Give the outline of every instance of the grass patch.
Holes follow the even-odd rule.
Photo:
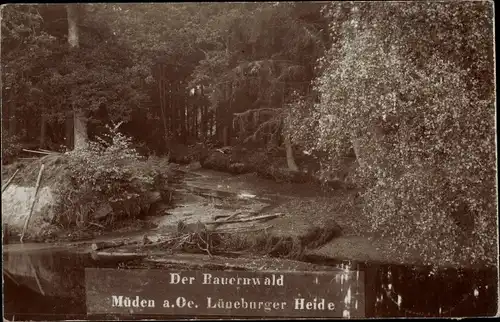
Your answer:
[[[18,168],[20,170],[16,175],[11,184],[22,186],[35,186],[37,178],[42,162],[45,166],[42,178],[42,185],[53,186],[62,181],[64,177],[68,177],[69,169],[68,158],[63,154],[55,154],[53,155],[47,155],[34,160],[24,161],[19,160],[6,166],[2,166],[2,181],[7,181],[15,172]]]

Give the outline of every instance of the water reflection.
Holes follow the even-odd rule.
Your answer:
[[[353,269],[364,271],[365,275],[366,311],[367,316],[376,317],[425,317],[438,316],[447,317],[495,315],[497,308],[497,270],[470,271],[464,270],[445,269],[437,271],[429,267],[409,267],[394,265],[380,265],[374,264],[364,265],[348,262],[339,264],[336,266],[344,269],[347,265]]]
[[[340,274],[336,283],[346,290],[342,311],[343,317],[350,317],[364,301],[366,317],[419,317],[440,316],[447,317],[496,315],[497,291],[497,271],[458,271],[450,269],[442,270],[430,275],[431,268],[373,264],[363,265],[352,262],[330,263],[343,270],[346,274]],[[25,251],[4,253],[4,296],[5,317],[11,321],[14,315],[16,320],[22,319],[45,320],[52,318],[61,319],[84,319],[86,311],[84,281],[84,267],[120,267],[120,262],[105,262],[93,260],[88,254],[72,254],[62,251]]]
[[[9,276],[13,280],[21,284],[42,295],[51,296],[69,297],[74,291],[75,287],[82,278],[82,276],[79,268],[85,266],[85,256],[76,256],[62,252],[55,252],[47,250],[40,250],[28,252],[21,251],[5,253],[4,256],[3,266],[4,274]]]
[[[87,265],[85,256],[76,256],[60,252],[38,250],[29,252],[22,251],[9,253],[4,253],[3,269],[4,285],[4,306],[5,318],[12,320],[28,319],[45,320],[51,317],[61,319],[81,318],[85,316],[85,291],[82,282],[84,278],[83,268]]]

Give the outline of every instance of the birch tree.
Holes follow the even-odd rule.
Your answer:
[[[74,140],[74,149],[85,149],[88,143],[87,122],[85,113],[83,110],[74,108],[73,112]],[[77,51],[79,48],[79,39],[78,20],[79,16],[78,11],[78,5],[73,4],[66,5],[68,24],[68,42],[69,46],[72,51]],[[77,94],[75,93],[76,89],[71,89],[71,96],[74,100]]]

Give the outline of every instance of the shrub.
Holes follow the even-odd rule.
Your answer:
[[[18,157],[22,149],[22,145],[20,141],[20,137],[16,135],[9,135],[7,131],[3,127],[2,132],[2,163],[5,164],[12,162],[16,158]]]
[[[317,124],[314,141],[316,150],[328,152],[328,156],[322,160],[323,168],[333,172],[340,167],[340,161],[353,147],[359,164],[357,177],[359,183],[366,187],[364,212],[371,222],[374,230],[391,239],[394,250],[402,254],[409,254],[416,249],[427,263],[438,264],[481,263],[494,264],[496,260],[497,226],[496,222],[494,100],[492,45],[491,5],[487,3],[404,3],[337,3],[328,11],[332,18],[331,33],[336,41],[320,63],[322,74],[317,80],[316,88],[320,95],[320,103],[313,106],[308,121]]]
[[[56,212],[59,216],[59,222],[66,224],[80,224],[88,222],[91,218],[92,214],[105,204],[111,205],[113,211],[112,218],[116,219],[125,216],[137,216],[149,207],[150,200],[149,193],[153,191],[163,191],[166,187],[166,168],[158,159],[152,158],[147,160],[140,156],[132,146],[132,140],[119,132],[117,127],[108,127],[110,133],[104,135],[96,141],[91,141],[86,149],[76,150],[67,153],[67,163],[70,170],[70,179],[66,184],[60,185],[57,192],[60,197]]]

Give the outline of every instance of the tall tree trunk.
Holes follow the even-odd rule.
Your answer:
[[[286,151],[287,163],[289,170],[294,171],[299,171],[298,167],[296,164],[293,154],[293,150],[289,131],[287,130],[285,131],[284,132],[284,139],[285,147]],[[285,105],[286,83],[283,84],[282,103],[284,107]],[[285,128],[289,128],[289,125],[288,116],[284,123],[285,127]],[[291,112],[291,110],[289,110],[289,115]]]
[[[233,85],[231,82],[228,86],[228,103],[226,111],[225,109],[224,122],[224,128],[223,132],[224,146],[229,146],[230,144],[230,140],[232,133],[232,97]]]
[[[223,86],[223,102],[220,103],[220,109],[218,109],[217,124],[218,136],[218,140],[223,146],[227,146],[227,138],[228,134],[227,131],[226,116],[228,112],[228,106],[229,102],[228,97],[228,86],[224,85]]]
[[[209,119],[209,132],[208,132],[210,140],[213,137],[214,133],[214,113],[212,110],[209,114],[208,121]]]
[[[184,91],[181,90],[182,86],[183,87],[181,82],[178,82],[177,90],[178,94],[178,100],[180,115],[180,130],[181,142],[185,144],[186,142],[186,113],[185,98]]]
[[[87,120],[84,112],[80,110],[75,110],[74,113],[74,150],[82,149],[86,148],[88,144],[87,124]]]
[[[166,109],[165,98],[165,81],[163,75],[163,66],[161,65],[160,69],[159,86],[160,106],[163,124],[164,130],[164,141],[166,146],[168,144],[167,140],[168,136],[167,123],[165,109]]]
[[[174,123],[174,119],[175,115],[173,111],[172,84],[170,80],[167,84],[168,88],[163,87],[165,88],[163,89],[168,92],[168,125],[169,133],[170,137],[173,133],[175,133]]]
[[[195,107],[194,105],[195,110],[193,126],[194,126],[194,135],[195,141],[198,141],[199,133],[198,123],[200,111],[198,103],[196,103]]]
[[[221,107],[220,105],[221,103],[219,102],[217,107],[216,105],[214,124],[215,122],[215,138],[218,143],[221,142],[221,131],[222,127],[220,117],[221,112],[220,111]]]
[[[193,104],[193,99],[188,96],[187,97],[189,104],[188,108],[190,112],[189,124],[190,128],[190,136],[195,142],[196,140],[196,127],[195,122],[197,115],[198,110],[197,109],[197,105]]]
[[[84,111],[74,110],[74,150],[81,149],[86,147],[88,143],[87,120]],[[78,11],[77,4],[69,4],[65,6],[67,10],[68,30],[68,41],[69,45],[72,50],[77,50],[79,46],[78,21]]]
[[[200,106],[201,104],[201,116],[200,121],[201,139],[204,143],[206,141],[208,124],[208,110],[206,105],[205,104],[204,87],[205,86],[201,85]]]
[[[227,125],[225,124],[223,128],[223,145],[225,146],[229,146],[229,129]]]
[[[188,144],[191,137],[191,129],[190,125],[191,117],[190,108],[191,107],[187,106],[185,108],[185,125],[184,125],[186,137],[187,137]]]
[[[206,140],[209,135],[208,131],[209,129],[209,116],[208,107],[204,105],[202,107],[202,113],[201,126],[201,130],[203,133],[202,139],[205,140]]]
[[[192,133],[192,127],[191,122],[192,124],[192,116],[193,112],[192,111],[192,107],[189,101],[189,96],[187,92],[188,91],[184,91],[184,99],[185,105],[184,103],[186,116],[185,119],[185,125],[187,140],[188,145],[193,136]]]
[[[298,166],[297,166],[293,155],[293,151],[291,142],[289,134],[285,134],[285,138],[284,143],[285,143],[286,153],[287,163],[289,170],[294,171],[299,171]]]
[[[178,95],[178,90],[179,86],[177,81],[174,81],[173,96],[173,106],[175,118],[174,124],[175,128],[175,135],[176,141],[178,141],[181,133],[180,113],[180,109]]]
[[[70,150],[73,146],[73,120],[73,112],[70,112],[66,114],[65,121],[65,144],[68,150]]]

